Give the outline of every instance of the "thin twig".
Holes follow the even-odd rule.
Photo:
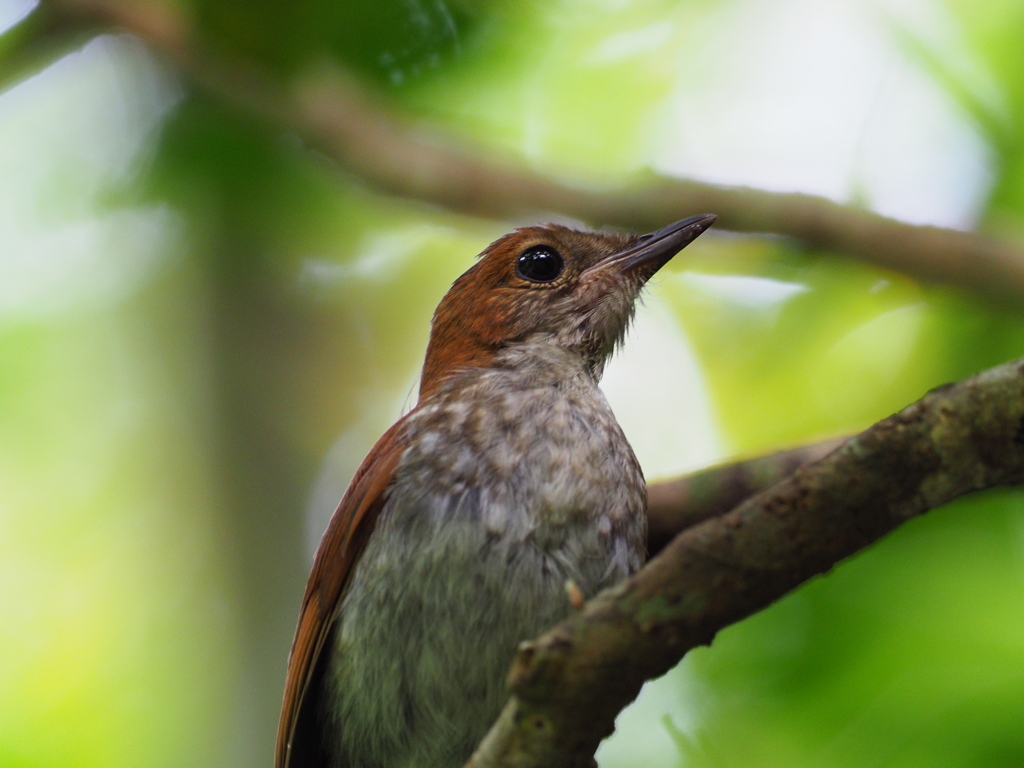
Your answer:
[[[61,11],[69,24],[102,24],[134,33],[176,64],[199,85],[223,100],[297,135],[335,160],[343,169],[384,192],[431,203],[470,215],[517,220],[563,214],[596,224],[646,231],[688,214],[707,211],[719,214],[719,228],[752,233],[773,233],[795,238],[808,246],[836,252],[925,281],[950,284],[989,296],[1018,301],[1024,296],[1024,248],[1018,243],[946,228],[912,225],[815,196],[724,186],[646,174],[621,187],[601,190],[558,182],[508,157],[503,158],[462,138],[418,124],[338,68],[325,65],[285,85],[254,67],[201,49],[186,15],[168,5],[111,0],[44,0]]]

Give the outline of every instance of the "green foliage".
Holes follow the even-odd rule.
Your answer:
[[[482,4],[468,0],[383,0],[371,3],[326,3],[319,0],[298,0],[288,3],[260,0],[248,3],[241,0],[196,0],[195,11],[207,39],[218,48],[262,63],[287,73],[325,56],[335,56],[364,73],[394,87],[434,72],[459,55],[463,38],[472,33]]]

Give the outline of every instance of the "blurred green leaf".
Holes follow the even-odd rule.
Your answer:
[[[245,3],[240,0],[197,0],[195,9],[207,39],[217,47],[260,62],[284,73],[292,72],[326,56],[333,56],[384,84],[399,86],[431,73],[459,56],[461,47],[488,4],[467,0],[381,0],[371,3],[323,2],[319,0],[300,0],[285,4],[266,0]]]

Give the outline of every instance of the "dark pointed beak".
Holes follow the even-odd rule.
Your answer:
[[[604,264],[613,263],[619,265],[620,273],[643,272],[645,279],[650,277],[676,254],[710,227],[718,217],[713,214],[702,214],[678,221],[654,232],[639,237],[636,242],[624,250],[608,258]]]

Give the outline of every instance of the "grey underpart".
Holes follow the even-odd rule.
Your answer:
[[[450,379],[405,422],[408,440],[375,530],[355,571],[338,615],[323,714],[331,723],[333,764],[347,768],[459,768],[468,758],[507,700],[505,678],[517,645],[563,619],[570,610],[565,584],[571,579],[587,597],[635,572],[644,560],[646,491],[642,472],[600,389],[589,360],[539,340],[510,346],[487,368],[466,371]]]

